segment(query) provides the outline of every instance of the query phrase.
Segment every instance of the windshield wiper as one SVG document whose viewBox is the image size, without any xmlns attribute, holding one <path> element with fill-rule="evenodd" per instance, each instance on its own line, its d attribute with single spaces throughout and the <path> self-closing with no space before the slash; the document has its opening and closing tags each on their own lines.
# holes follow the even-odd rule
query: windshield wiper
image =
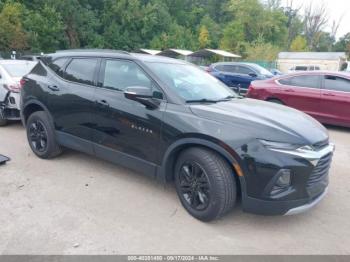
<svg viewBox="0 0 350 262">
<path fill-rule="evenodd" d="M 217 101 L 220 102 L 225 101 L 229 101 L 235 98 L 238 98 L 238 96 L 228 96 L 224 98 L 223 98 Z"/>
<path fill-rule="evenodd" d="M 197 99 L 199 100 L 187 100 L 186 103 L 216 103 L 220 101 L 220 100 L 203 99 Z"/>
</svg>

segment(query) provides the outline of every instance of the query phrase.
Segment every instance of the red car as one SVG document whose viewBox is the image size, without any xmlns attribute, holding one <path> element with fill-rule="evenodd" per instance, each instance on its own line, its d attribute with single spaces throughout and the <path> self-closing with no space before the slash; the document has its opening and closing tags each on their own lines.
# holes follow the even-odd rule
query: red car
<svg viewBox="0 0 350 262">
<path fill-rule="evenodd" d="M 278 77 L 266 80 L 253 82 L 249 88 L 247 97 L 262 100 L 273 102 L 289 106 L 302 111 L 312 116 L 322 123 L 350 127 L 350 73 L 334 72 L 326 72 L 319 71 L 315 72 L 307 72 L 291 74 Z"/>
</svg>

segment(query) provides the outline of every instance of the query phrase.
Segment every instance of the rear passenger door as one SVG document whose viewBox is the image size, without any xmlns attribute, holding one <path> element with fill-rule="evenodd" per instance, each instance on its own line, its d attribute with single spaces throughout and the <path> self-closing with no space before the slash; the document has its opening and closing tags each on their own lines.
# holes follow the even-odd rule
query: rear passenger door
<svg viewBox="0 0 350 262">
<path fill-rule="evenodd" d="M 55 62 L 58 64 L 56 73 L 59 77 L 53 77 L 48 87 L 49 93 L 49 109 L 55 121 L 55 127 L 57 131 L 57 136 L 61 144 L 70 146 L 75 149 L 93 154 L 93 148 L 89 143 L 92 139 L 92 115 L 94 104 L 93 96 L 96 84 L 97 69 L 100 62 L 99 58 L 77 58 L 69 59 L 65 62 L 64 60 Z"/>
<path fill-rule="evenodd" d="M 93 133 L 93 139 L 95 143 L 94 149 L 96 154 L 101 157 L 119 164 L 127 166 L 150 175 L 155 175 L 156 166 L 159 165 L 159 153 L 161 125 L 164 111 L 166 107 L 166 101 L 160 98 L 163 96 L 161 91 L 157 85 L 150 77 L 138 64 L 133 61 L 120 59 L 105 59 L 102 64 L 99 76 L 99 83 L 94 95 L 95 103 L 93 117 L 94 126 Z M 140 86 L 148 88 L 153 91 L 155 98 L 159 98 L 160 106 L 156 109 L 148 109 L 143 105 L 137 102 L 125 98 L 124 91 L 129 87 Z"/>
<path fill-rule="evenodd" d="M 283 93 L 284 101 L 288 106 L 295 108 L 304 112 L 317 118 L 321 115 L 320 105 L 321 101 L 321 76 L 317 75 L 299 75 L 301 76 L 296 76 L 282 79 L 278 81 L 281 85 L 281 93 Z"/>
<path fill-rule="evenodd" d="M 324 121 L 331 124 L 344 124 L 350 126 L 350 80 L 346 78 L 332 75 L 325 75 L 323 78 L 323 87 L 321 92 L 322 100 L 321 108 L 323 113 Z"/>
</svg>

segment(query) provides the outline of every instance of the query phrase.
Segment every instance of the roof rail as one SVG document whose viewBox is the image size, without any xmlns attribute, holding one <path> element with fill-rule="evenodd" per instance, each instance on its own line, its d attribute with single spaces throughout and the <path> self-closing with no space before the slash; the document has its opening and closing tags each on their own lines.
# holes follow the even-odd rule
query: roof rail
<svg viewBox="0 0 350 262">
<path fill-rule="evenodd" d="M 130 55 L 130 53 L 126 51 L 121 50 L 105 49 L 71 49 L 67 50 L 57 50 L 56 53 L 60 53 L 75 52 L 99 52 L 110 53 L 114 53 L 125 54 Z"/>
</svg>

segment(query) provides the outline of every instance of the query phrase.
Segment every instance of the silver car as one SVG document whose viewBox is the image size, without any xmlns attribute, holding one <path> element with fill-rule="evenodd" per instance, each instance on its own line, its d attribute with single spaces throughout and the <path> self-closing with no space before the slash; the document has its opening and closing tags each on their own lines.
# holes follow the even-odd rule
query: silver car
<svg viewBox="0 0 350 262">
<path fill-rule="evenodd" d="M 20 93 L 21 85 L 20 81 L 22 77 L 29 73 L 37 63 L 37 62 L 15 60 L 0 60 L 0 126 L 6 125 L 8 120 L 20 120 Z"/>
</svg>

